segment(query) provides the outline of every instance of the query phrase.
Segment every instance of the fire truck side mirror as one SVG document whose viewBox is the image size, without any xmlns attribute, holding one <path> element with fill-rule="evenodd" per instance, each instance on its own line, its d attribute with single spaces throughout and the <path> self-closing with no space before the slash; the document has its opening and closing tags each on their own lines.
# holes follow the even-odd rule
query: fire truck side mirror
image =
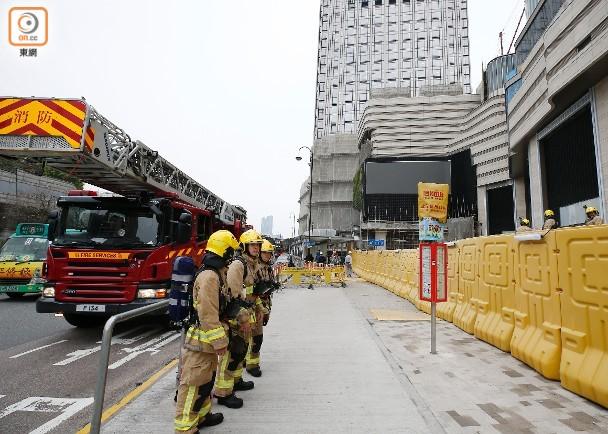
<svg viewBox="0 0 608 434">
<path fill-rule="evenodd" d="M 178 244 L 182 244 L 187 242 L 190 240 L 191 236 L 192 219 L 192 215 L 188 213 L 182 213 L 179 218 L 178 227 L 177 240 Z"/>
<path fill-rule="evenodd" d="M 48 222 L 48 233 L 47 237 L 49 241 L 53 241 L 55 239 L 55 235 L 57 227 L 59 216 L 59 212 L 56 210 L 49 212 L 47 220 Z"/>
</svg>

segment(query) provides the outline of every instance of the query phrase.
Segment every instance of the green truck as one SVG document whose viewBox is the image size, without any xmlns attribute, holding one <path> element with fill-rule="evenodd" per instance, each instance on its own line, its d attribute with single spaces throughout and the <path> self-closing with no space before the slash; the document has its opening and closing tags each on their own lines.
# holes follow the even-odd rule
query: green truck
<svg viewBox="0 0 608 434">
<path fill-rule="evenodd" d="M 48 237 L 48 225 L 35 223 L 22 223 L 17 225 L 15 233 L 9 237 L 0 250 L 0 293 L 5 293 L 12 298 L 17 298 L 29 293 L 41 293 L 44 281 L 43 270 L 49 244 Z"/>
</svg>

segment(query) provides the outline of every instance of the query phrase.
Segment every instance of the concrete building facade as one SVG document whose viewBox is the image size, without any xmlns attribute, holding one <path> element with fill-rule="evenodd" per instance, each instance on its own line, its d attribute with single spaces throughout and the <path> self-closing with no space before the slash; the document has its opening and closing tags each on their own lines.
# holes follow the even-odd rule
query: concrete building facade
<svg viewBox="0 0 608 434">
<path fill-rule="evenodd" d="M 313 151 L 314 155 L 313 180 L 312 221 L 315 229 L 334 231 L 340 235 L 351 235 L 354 226 L 358 225 L 359 217 L 352 205 L 353 191 L 352 182 L 358 168 L 358 124 L 373 91 L 384 89 L 396 89 L 409 96 L 429 95 L 435 90 L 460 94 L 471 93 L 467 4 L 466 0 L 429 0 L 425 1 L 381 0 L 321 0 L 320 8 L 316 98 Z M 299 225 L 301 235 L 308 229 L 308 201 L 305 197 L 310 184 L 307 180 L 302 186 Z"/>
<path fill-rule="evenodd" d="M 608 0 L 541 0 L 516 43 L 517 73 L 507 84 L 507 101 L 511 162 L 511 174 L 514 179 L 516 208 L 518 213 L 531 216 L 533 226 L 538 227 L 542 225 L 544 209 L 553 209 L 562 225 L 579 224 L 584 218 L 583 204 L 593 205 L 599 208 L 605 219 L 608 208 L 608 77 Z"/>
<path fill-rule="evenodd" d="M 497 57 L 489 63 L 483 75 L 483 82 L 475 95 L 449 94 L 412 98 L 388 89 L 372 92 L 372 96 L 359 124 L 358 135 L 361 163 L 368 161 L 397 161 L 429 159 L 450 160 L 452 164 L 451 218 L 474 217 L 479 224 L 477 232 L 487 234 L 514 229 L 515 212 L 513 208 L 503 208 L 504 196 L 512 203 L 512 182 L 509 175 L 509 148 L 505 101 L 504 83 L 514 66 L 513 55 Z M 370 211 L 363 208 L 363 228 L 371 232 L 374 239 L 384 239 L 386 231 L 417 231 L 417 218 L 414 208 L 408 213 L 393 213 L 392 222 L 370 217 Z M 401 200 L 404 207 L 415 204 L 415 198 L 398 198 L 393 196 L 385 198 L 387 202 Z M 461 178 L 467 178 L 463 183 Z"/>
<path fill-rule="evenodd" d="M 358 213 L 353 209 L 352 202 L 353 194 L 352 181 L 358 166 L 359 155 L 357 145 L 356 136 L 349 134 L 337 134 L 328 136 L 316 141 L 313 147 L 312 220 L 312 229 L 318 233 L 322 231 L 332 231 L 340 235 L 351 235 L 353 225 L 359 221 Z M 304 235 L 308 230 L 309 194 L 310 182 L 308 178 L 301 186 L 300 195 L 299 233 Z"/>
<path fill-rule="evenodd" d="M 467 0 L 428 0 L 424 1 L 382 0 L 321 0 L 318 52 L 316 102 L 314 134 L 315 140 L 331 134 L 356 134 L 357 125 L 373 89 L 388 88 L 403 88 L 413 96 L 418 96 L 424 86 L 459 85 L 464 93 L 470 93 L 470 71 Z"/>
</svg>

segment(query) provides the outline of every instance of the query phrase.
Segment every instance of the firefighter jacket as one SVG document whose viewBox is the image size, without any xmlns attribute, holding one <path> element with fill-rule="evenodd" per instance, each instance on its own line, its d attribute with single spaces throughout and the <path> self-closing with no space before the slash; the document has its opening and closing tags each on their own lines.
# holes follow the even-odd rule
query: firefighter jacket
<svg viewBox="0 0 608 434">
<path fill-rule="evenodd" d="M 251 297 L 258 267 L 258 259 L 250 256 L 246 253 L 241 256 L 235 258 L 229 265 L 227 275 L 227 282 L 231 298 L 235 298 L 239 297 L 253 304 L 254 301 Z M 252 309 L 242 309 L 235 318 L 230 319 L 229 324 L 233 330 L 237 329 L 245 322 L 252 324 L 255 322 L 254 310 Z"/>
<path fill-rule="evenodd" d="M 258 266 L 258 259 L 252 257 L 247 254 L 243 254 L 243 255 L 234 259 L 228 267 L 227 278 L 228 287 L 232 298 L 236 298 L 240 295 L 242 298 L 246 298 L 247 294 L 252 292 L 254 282 Z"/>
<path fill-rule="evenodd" d="M 590 219 L 588 219 L 586 220 L 585 225 L 589 226 L 596 225 L 602 225 L 603 223 L 603 219 L 598 215 L 597 215 Z"/>
<path fill-rule="evenodd" d="M 256 282 L 264 282 L 275 283 L 275 277 L 273 269 L 271 264 L 260 261 L 260 266 L 258 270 L 256 278 Z M 271 303 L 269 294 L 265 296 L 255 297 L 256 308 L 256 312 L 266 315 L 270 313 Z"/>
<path fill-rule="evenodd" d="M 185 340 L 184 347 L 190 350 L 208 353 L 214 353 L 218 350 L 227 347 L 228 343 L 228 339 L 225 328 L 220 321 L 220 293 L 226 290 L 224 283 L 226 280 L 226 267 L 218 271 L 211 269 L 207 269 L 199 273 L 194 283 L 193 292 L 193 304 L 198 318 L 198 322 L 188 328 Z"/>
<path fill-rule="evenodd" d="M 550 219 L 546 219 L 543 226 L 543 230 L 547 230 L 557 228 L 557 223 L 555 219 L 549 218 Z"/>
<path fill-rule="evenodd" d="M 516 231 L 517 233 L 526 232 L 532 231 L 533 229 L 528 226 L 522 226 L 524 225 L 520 226 L 519 226 Z"/>
</svg>

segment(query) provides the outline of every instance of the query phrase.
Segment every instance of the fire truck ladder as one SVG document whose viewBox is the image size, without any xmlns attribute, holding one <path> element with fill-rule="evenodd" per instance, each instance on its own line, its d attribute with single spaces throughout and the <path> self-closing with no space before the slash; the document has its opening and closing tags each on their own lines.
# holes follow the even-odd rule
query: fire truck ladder
<svg viewBox="0 0 608 434">
<path fill-rule="evenodd" d="M 74 137 L 61 134 L 56 131 L 44 131 L 34 125 L 29 131 L 24 129 L 8 132 L 1 127 L 12 119 L 2 105 L 4 100 L 0 98 L 0 155 L 13 156 L 26 156 L 42 160 L 49 166 L 74 176 L 85 182 L 124 196 L 132 196 L 147 192 L 153 194 L 172 193 L 190 205 L 215 212 L 225 224 L 234 224 L 235 220 L 246 221 L 246 211 L 241 207 L 229 204 L 197 182 L 149 147 L 137 140 L 133 141 L 127 133 L 104 117 L 84 100 L 30 99 L 14 99 L 16 105 L 20 102 L 30 101 L 22 108 L 34 110 L 39 103 L 54 106 L 71 103 L 75 106 L 81 105 L 83 109 L 82 129 L 78 141 L 74 141 Z M 65 124 L 70 122 L 51 110 L 49 116 L 57 115 Z M 71 117 L 76 124 L 78 119 Z M 39 113 L 36 118 L 42 119 Z"/>
</svg>

